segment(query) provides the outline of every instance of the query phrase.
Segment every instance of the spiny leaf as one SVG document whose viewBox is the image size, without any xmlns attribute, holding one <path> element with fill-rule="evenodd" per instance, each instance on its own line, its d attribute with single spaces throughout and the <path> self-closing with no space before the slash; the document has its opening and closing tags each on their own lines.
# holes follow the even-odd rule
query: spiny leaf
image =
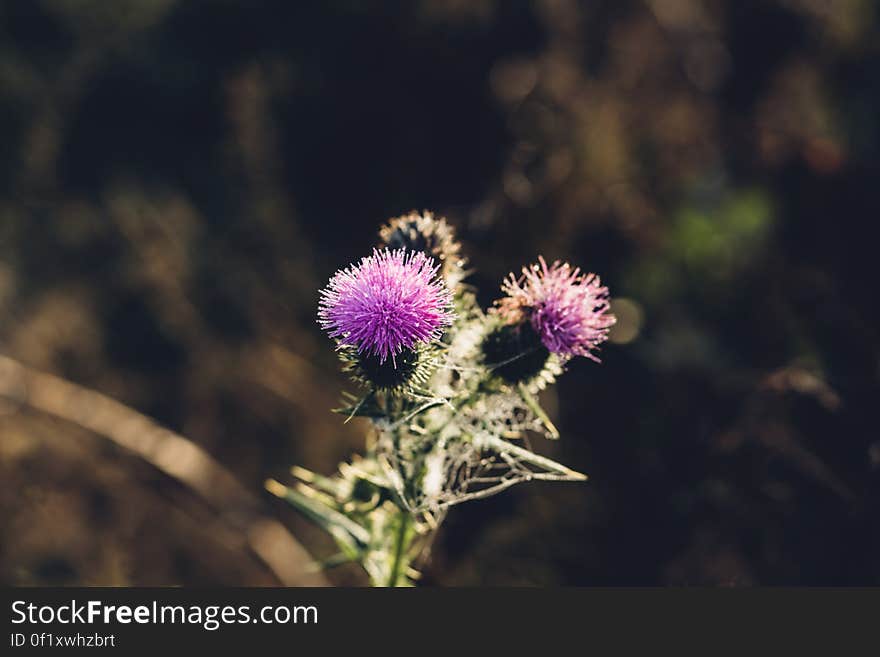
<svg viewBox="0 0 880 657">
<path fill-rule="evenodd" d="M 548 437 L 555 440 L 560 437 L 559 432 L 547 414 L 529 391 L 527 387 L 524 383 L 519 383 L 517 389 L 521 397 L 530 410 L 536 415 L 548 431 Z"/>
<path fill-rule="evenodd" d="M 370 535 L 366 529 L 338 511 L 296 490 L 270 479 L 265 483 L 268 491 L 284 499 L 289 503 L 315 522 L 333 536 L 344 551 L 356 554 L 370 542 Z"/>
</svg>

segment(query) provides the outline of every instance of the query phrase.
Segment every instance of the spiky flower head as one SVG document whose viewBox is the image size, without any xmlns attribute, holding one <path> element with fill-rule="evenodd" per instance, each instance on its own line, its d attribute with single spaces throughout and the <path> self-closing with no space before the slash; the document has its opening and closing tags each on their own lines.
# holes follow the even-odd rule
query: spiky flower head
<svg viewBox="0 0 880 657">
<path fill-rule="evenodd" d="M 362 258 L 360 262 L 336 273 L 320 294 L 318 322 L 330 335 L 338 340 L 340 347 L 353 347 L 360 353 L 376 356 L 381 364 L 389 358 L 396 364 L 395 356 L 405 349 L 412 349 L 421 343 L 428 343 L 439 338 L 443 328 L 452 323 L 452 294 L 442 279 L 438 277 L 438 264 L 433 262 L 423 253 L 402 250 L 374 249 L 372 255 Z"/>
<path fill-rule="evenodd" d="M 443 217 L 435 217 L 433 213 L 427 211 L 420 213 L 413 211 L 408 214 L 393 218 L 380 228 L 379 235 L 384 245 L 393 249 L 403 248 L 409 251 L 421 252 L 433 259 L 439 264 L 441 273 L 452 287 L 464 278 L 465 259 L 460 254 L 461 245 L 455 238 L 455 231 Z"/>
<path fill-rule="evenodd" d="M 609 311 L 609 293 L 607 287 L 602 286 L 598 276 L 591 273 L 582 273 L 580 269 L 558 261 L 549 267 L 543 257 L 539 257 L 539 263 L 522 269 L 522 274 L 518 279 L 511 273 L 501 286 L 507 296 L 496 302 L 497 311 L 507 323 L 512 324 L 528 320 L 547 349 L 563 359 L 582 356 L 598 361 L 592 351 L 607 339 L 609 329 L 617 320 Z"/>
</svg>

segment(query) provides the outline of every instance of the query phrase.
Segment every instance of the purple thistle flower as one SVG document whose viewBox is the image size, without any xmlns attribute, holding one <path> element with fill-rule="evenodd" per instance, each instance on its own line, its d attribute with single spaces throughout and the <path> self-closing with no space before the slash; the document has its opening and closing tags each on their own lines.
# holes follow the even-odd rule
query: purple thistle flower
<svg viewBox="0 0 880 657">
<path fill-rule="evenodd" d="M 453 318 L 451 310 L 452 293 L 438 275 L 439 264 L 420 252 L 407 252 L 403 250 L 374 250 L 372 255 L 362 258 L 360 262 L 336 273 L 331 279 L 327 287 L 320 292 L 319 311 L 319 324 L 342 345 L 356 346 L 358 352 L 375 355 L 382 363 L 390 356 L 396 367 L 395 355 L 404 349 L 414 348 L 417 343 L 439 339 L 442 328 L 450 325 Z"/>
<path fill-rule="evenodd" d="M 582 274 L 580 269 L 558 261 L 549 267 L 543 257 L 539 257 L 539 263 L 522 269 L 522 276 L 518 279 L 512 274 L 503 282 L 502 289 L 508 296 L 497 302 L 499 314 L 511 324 L 528 319 L 548 350 L 564 358 L 584 356 L 598 362 L 598 358 L 591 352 L 607 339 L 608 329 L 616 322 L 616 318 L 607 312 L 609 308 L 608 289 L 602 286 L 599 277 L 593 273 Z"/>
</svg>

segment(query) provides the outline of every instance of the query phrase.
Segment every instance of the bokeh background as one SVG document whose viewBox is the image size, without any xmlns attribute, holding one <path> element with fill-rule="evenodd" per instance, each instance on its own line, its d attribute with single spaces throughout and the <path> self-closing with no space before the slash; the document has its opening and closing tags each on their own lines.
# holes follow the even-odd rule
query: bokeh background
<svg viewBox="0 0 880 657">
<path fill-rule="evenodd" d="M 303 547 L 320 558 L 333 551 L 327 538 L 262 488 L 267 476 L 287 481 L 291 463 L 328 473 L 363 444 L 363 427 L 330 413 L 346 383 L 315 320 L 317 290 L 335 270 L 369 251 L 379 222 L 415 208 L 447 215 L 464 242 L 484 304 L 492 302 L 502 276 L 543 254 L 598 271 L 612 290 L 620 321 L 599 365 L 577 361 L 545 400 L 564 437 L 543 451 L 592 476 L 587 485 L 534 483 L 453 510 L 437 538 L 423 581 L 431 585 L 851 585 L 880 583 L 880 332 L 874 224 L 880 219 L 880 8 L 870 0 L 540 0 L 290 1 L 172 0 L 3 0 L 0 4 L 0 582 L 5 584 L 260 585 L 297 582 Z M 344 567 L 326 574 L 334 584 L 365 584 L 357 569 Z"/>
</svg>

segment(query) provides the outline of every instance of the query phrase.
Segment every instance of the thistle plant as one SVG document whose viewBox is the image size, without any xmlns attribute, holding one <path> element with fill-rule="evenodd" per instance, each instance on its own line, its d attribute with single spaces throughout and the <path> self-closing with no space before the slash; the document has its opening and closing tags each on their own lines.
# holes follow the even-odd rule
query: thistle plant
<svg viewBox="0 0 880 657">
<path fill-rule="evenodd" d="M 428 213 L 414 213 L 393 219 L 379 230 L 381 244 L 359 262 L 336 273 L 320 293 L 318 323 L 334 341 L 343 367 L 357 385 L 357 393 L 346 393 L 341 415 L 369 419 L 366 452 L 340 464 L 335 475 L 323 476 L 300 467 L 290 470 L 297 481 L 292 487 L 269 479 L 267 490 L 283 498 L 329 532 L 340 551 L 324 562 L 325 567 L 353 561 L 361 564 L 375 586 L 408 586 L 418 579 L 418 564 L 426 557 L 430 540 L 452 505 L 489 496 L 531 480 L 584 481 L 588 477 L 531 450 L 529 435 L 558 439 L 559 433 L 536 399 L 539 392 L 556 381 L 572 358 L 583 357 L 598 361 L 596 353 L 616 319 L 609 313 L 609 294 L 596 275 L 557 261 L 550 265 L 543 259 L 506 278 L 501 287 L 504 296 L 483 312 L 466 280 L 467 271 L 452 229 L 445 220 Z"/>
</svg>

